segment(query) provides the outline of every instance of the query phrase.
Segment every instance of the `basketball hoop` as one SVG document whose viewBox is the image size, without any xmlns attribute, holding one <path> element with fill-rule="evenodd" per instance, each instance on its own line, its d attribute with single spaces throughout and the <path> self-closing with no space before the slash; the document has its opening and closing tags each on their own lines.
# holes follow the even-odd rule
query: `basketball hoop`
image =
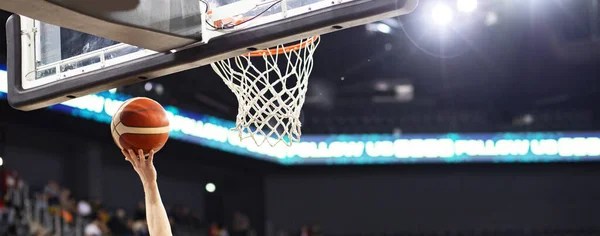
<svg viewBox="0 0 600 236">
<path fill-rule="evenodd" d="M 294 142 L 300 141 L 301 129 L 300 112 L 305 100 L 309 76 L 313 67 L 313 55 L 320 41 L 320 36 L 314 36 L 289 46 L 283 45 L 268 49 L 258 50 L 239 56 L 217 62 L 211 64 L 212 68 L 223 80 L 236 96 L 239 104 L 236 125 L 232 130 L 237 130 L 241 140 L 251 137 L 258 146 L 266 142 L 273 147 L 282 141 L 289 146 Z"/>
</svg>

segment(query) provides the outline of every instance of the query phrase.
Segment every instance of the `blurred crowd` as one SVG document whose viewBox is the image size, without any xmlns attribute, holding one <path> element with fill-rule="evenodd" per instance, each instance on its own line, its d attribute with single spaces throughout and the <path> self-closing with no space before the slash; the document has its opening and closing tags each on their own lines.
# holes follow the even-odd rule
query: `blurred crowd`
<svg viewBox="0 0 600 236">
<path fill-rule="evenodd" d="M 144 201 L 140 201 L 132 212 L 121 208 L 115 209 L 111 211 L 105 208 L 100 199 L 76 199 L 71 195 L 71 191 L 55 181 L 49 181 L 45 186 L 34 193 L 30 194 L 29 186 L 13 171 L 3 171 L 1 176 L 0 189 L 3 196 L 0 200 L 0 236 L 6 235 L 15 236 L 48 236 L 52 235 L 69 236 L 104 236 L 108 235 L 137 236 L 149 236 L 147 227 Z M 200 215 L 185 207 L 166 207 L 175 236 L 258 236 L 251 228 L 249 217 L 241 212 L 234 212 L 228 227 L 220 222 L 215 222 L 205 225 L 202 221 Z M 430 232 L 378 233 L 342 234 L 338 236 L 489 236 L 600 236 L 600 229 L 569 229 L 563 230 L 557 229 L 523 230 L 485 230 Z M 267 226 L 267 236 L 324 236 L 323 232 L 318 223 L 287 230 L 276 230 L 272 227 Z"/>
<path fill-rule="evenodd" d="M 300 229 L 299 236 L 323 236 L 319 225 L 315 224 L 314 224 L 310 227 L 307 225 L 302 226 Z"/>
<path fill-rule="evenodd" d="M 75 199 L 68 188 L 63 187 L 55 181 L 49 181 L 38 193 L 30 194 L 29 187 L 24 180 L 20 179 L 16 171 L 4 171 L 0 182 L 0 186 L 3 197 L 0 201 L 0 235 L 72 235 L 77 236 L 81 235 L 90 236 L 115 235 L 134 236 L 148 236 L 148 231 L 146 222 L 145 205 L 143 201 L 139 202 L 132 214 L 128 214 L 126 210 L 121 208 L 111 211 L 105 208 L 100 199 Z M 206 235 L 208 231 L 207 227 L 203 227 L 199 214 L 186 207 L 167 207 L 167 210 L 175 235 Z"/>
<path fill-rule="evenodd" d="M 280 236 L 322 236 L 324 235 L 321 230 L 320 226 L 317 224 L 313 224 L 311 225 L 304 225 L 299 228 L 300 229 L 292 230 L 286 230 L 280 229 L 276 230 L 272 229 L 268 229 L 269 233 L 268 232 L 269 235 Z"/>
</svg>

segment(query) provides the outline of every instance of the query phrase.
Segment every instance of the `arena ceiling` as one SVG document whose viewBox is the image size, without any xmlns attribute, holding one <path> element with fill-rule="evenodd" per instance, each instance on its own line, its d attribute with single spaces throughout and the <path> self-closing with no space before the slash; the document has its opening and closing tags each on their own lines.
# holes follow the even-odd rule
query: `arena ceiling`
<svg viewBox="0 0 600 236">
<path fill-rule="evenodd" d="M 432 10 L 439 1 L 422 0 L 416 12 L 405 16 L 324 36 L 317 52 L 307 100 L 303 110 L 303 132 L 315 133 L 465 132 L 529 130 L 597 129 L 598 109 L 592 101 L 600 101 L 594 89 L 600 87 L 595 65 L 600 62 L 598 40 L 600 27 L 595 0 L 575 1 L 550 0 L 546 1 L 481 1 L 473 13 L 455 12 L 452 22 L 443 27 L 432 24 Z M 223 118 L 234 119 L 237 112 L 237 100 L 210 67 L 202 67 L 151 81 L 152 86 L 140 83 L 120 90 L 136 96 L 148 96 L 167 104 L 175 105 L 187 110 L 215 115 Z"/>
</svg>

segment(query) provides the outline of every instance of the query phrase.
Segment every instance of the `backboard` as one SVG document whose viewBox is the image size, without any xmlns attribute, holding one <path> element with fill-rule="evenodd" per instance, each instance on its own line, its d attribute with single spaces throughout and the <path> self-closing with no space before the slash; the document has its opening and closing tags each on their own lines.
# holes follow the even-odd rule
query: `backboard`
<svg viewBox="0 0 600 236">
<path fill-rule="evenodd" d="M 93 93 L 148 80 L 244 54 L 253 50 L 265 48 L 409 13 L 417 6 L 418 0 L 171 0 L 116 0 L 94 1 L 70 0 L 2 0 L 0 8 L 15 13 L 7 22 L 8 56 L 9 102 L 14 108 L 27 111 L 41 108 Z"/>
</svg>

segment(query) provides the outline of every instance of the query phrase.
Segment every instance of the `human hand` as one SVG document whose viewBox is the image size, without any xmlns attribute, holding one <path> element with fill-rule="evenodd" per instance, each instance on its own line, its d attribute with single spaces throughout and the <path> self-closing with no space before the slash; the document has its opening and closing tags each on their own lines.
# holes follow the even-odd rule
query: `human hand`
<svg viewBox="0 0 600 236">
<path fill-rule="evenodd" d="M 147 157 L 144 156 L 143 150 L 139 149 L 137 155 L 134 150 L 128 149 L 130 150 L 121 150 L 127 161 L 131 163 L 134 169 L 139 175 L 141 180 L 144 185 L 149 184 L 155 183 L 157 178 L 157 173 L 155 168 L 153 164 L 154 151 L 152 149 Z"/>
</svg>

